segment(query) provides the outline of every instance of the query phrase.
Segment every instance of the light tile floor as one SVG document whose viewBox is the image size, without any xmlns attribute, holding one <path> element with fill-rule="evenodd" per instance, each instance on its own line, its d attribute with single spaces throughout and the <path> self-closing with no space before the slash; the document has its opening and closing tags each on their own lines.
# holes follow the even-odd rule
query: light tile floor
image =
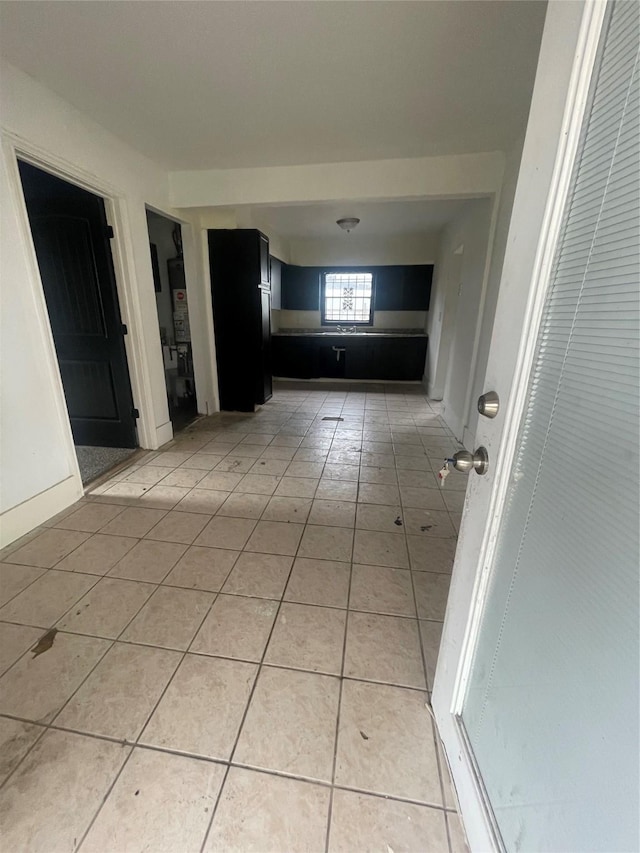
<svg viewBox="0 0 640 853">
<path fill-rule="evenodd" d="M 435 473 L 457 445 L 417 385 L 342 387 L 293 382 L 279 385 L 272 400 L 253 415 L 221 415 L 200 419 L 159 452 L 145 455 L 77 504 L 2 553 L 0 569 L 0 813 L 4 850 L 51 851 L 308 851 L 428 851 L 457 853 L 466 848 L 446 770 L 428 710 L 466 479 L 454 472 L 440 491 Z M 58 628 L 52 647 L 37 657 L 28 652 L 45 630 Z"/>
</svg>

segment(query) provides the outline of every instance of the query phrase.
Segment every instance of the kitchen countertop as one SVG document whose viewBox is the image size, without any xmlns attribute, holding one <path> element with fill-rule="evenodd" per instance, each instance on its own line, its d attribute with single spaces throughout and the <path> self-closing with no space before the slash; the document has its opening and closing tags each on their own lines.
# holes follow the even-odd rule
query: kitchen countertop
<svg viewBox="0 0 640 853">
<path fill-rule="evenodd" d="M 379 337 L 426 338 L 427 334 L 423 330 L 415 329 L 401 329 L 387 330 L 383 329 L 367 331 L 344 332 L 322 329 L 282 329 L 271 334 L 275 336 L 300 337 L 329 337 L 350 338 Z"/>
</svg>

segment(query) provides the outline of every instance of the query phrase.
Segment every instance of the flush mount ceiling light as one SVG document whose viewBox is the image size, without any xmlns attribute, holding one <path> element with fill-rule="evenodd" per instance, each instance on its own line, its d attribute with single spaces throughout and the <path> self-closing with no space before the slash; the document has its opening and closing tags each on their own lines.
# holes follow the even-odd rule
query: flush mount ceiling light
<svg viewBox="0 0 640 853">
<path fill-rule="evenodd" d="M 359 218 L 351 217 L 341 218 L 335 223 L 342 229 L 348 232 L 348 233 L 352 230 L 359 224 L 360 220 Z"/>
</svg>

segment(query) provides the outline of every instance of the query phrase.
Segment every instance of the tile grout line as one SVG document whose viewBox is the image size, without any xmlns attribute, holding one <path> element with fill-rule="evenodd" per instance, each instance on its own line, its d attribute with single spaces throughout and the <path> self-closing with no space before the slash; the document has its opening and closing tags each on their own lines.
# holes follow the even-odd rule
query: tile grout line
<svg viewBox="0 0 640 853">
<path fill-rule="evenodd" d="M 304 535 L 304 528 L 296 548 L 296 553 L 292 556 L 291 565 L 285 582 L 282 588 L 282 592 L 269 633 L 267 637 L 248 698 L 240 721 L 229 757 L 229 763 L 218 792 L 216 800 L 212 809 L 212 813 L 200 847 L 200 853 L 203 853 L 205 847 L 215 819 L 222 794 L 225 788 L 233 758 L 243 730 L 244 726 L 257 686 L 262 670 L 264 662 L 278 619 L 282 606 L 283 600 Z"/>
<path fill-rule="evenodd" d="M 207 610 L 194 634 L 188 647 L 182 654 L 157 701 L 147 716 L 146 720 L 138 732 L 134 740 L 126 743 L 131 743 L 131 750 L 107 790 L 104 796 L 82 836 L 76 850 L 80 849 L 103 808 L 107 802 L 113 790 L 124 770 L 149 722 L 159 705 L 169 686 L 173 681 L 177 672 L 185 658 L 194 639 L 202 626 L 218 596 L 215 594 Z M 119 634 L 118 639 L 124 633 L 155 593 L 154 591 Z M 181 557 L 168 571 L 164 578 L 170 573 Z M 116 644 L 116 639 L 109 650 Z M 231 566 L 228 575 L 233 570 Z"/>
</svg>

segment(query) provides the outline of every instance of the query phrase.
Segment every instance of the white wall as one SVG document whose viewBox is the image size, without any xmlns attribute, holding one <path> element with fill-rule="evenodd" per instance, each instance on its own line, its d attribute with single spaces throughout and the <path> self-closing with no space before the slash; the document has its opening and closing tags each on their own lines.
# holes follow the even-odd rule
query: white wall
<svg viewBox="0 0 640 853">
<path fill-rule="evenodd" d="M 381 265 L 430 264 L 435 262 L 438 252 L 439 232 L 420 234 L 406 234 L 386 236 L 361 236 L 356 231 L 349 234 L 344 233 L 330 239 L 291 238 L 289 242 L 291 264 L 305 266 L 350 265 Z"/>
<path fill-rule="evenodd" d="M 295 166 L 189 171 L 176 171 L 169 174 L 172 202 L 177 207 L 194 207 L 247 205 L 326 201 L 431 198 L 484 196 L 495 192 L 501 184 L 505 157 L 499 152 L 405 159 L 316 164 L 307 166 Z"/>
<path fill-rule="evenodd" d="M 50 91 L 10 65 L 3 63 L 0 78 L 2 157 L 0 272 L 2 283 L 2 311 L 0 340 L 3 370 L 2 401 L 0 416 L 2 481 L 1 504 L 1 542 L 10 542 L 83 494 L 57 364 L 19 180 L 15 152 L 19 152 L 35 163 L 107 197 L 107 210 L 117 236 L 112 243 L 122 315 L 130 330 L 126 343 L 135 405 L 140 409 L 139 438 L 142 446 L 154 448 L 171 437 L 150 257 L 145 203 L 176 216 L 169 203 L 166 171 L 133 150 Z M 189 275 L 201 275 L 202 269 L 191 228 L 185 239 L 185 262 Z M 202 387 L 214 388 L 212 377 Z"/>
<path fill-rule="evenodd" d="M 443 260 L 446 265 L 453 260 L 451 251 L 462 244 L 463 250 L 457 292 L 454 296 L 456 303 L 443 397 L 442 415 L 456 436 L 461 439 L 466 422 L 468 390 L 471 381 L 477 325 L 482 304 L 486 272 L 486 262 L 489 245 L 492 207 L 493 201 L 489 199 L 471 201 L 446 230 L 443 241 Z M 455 291 L 455 280 L 452 284 Z"/>
</svg>

